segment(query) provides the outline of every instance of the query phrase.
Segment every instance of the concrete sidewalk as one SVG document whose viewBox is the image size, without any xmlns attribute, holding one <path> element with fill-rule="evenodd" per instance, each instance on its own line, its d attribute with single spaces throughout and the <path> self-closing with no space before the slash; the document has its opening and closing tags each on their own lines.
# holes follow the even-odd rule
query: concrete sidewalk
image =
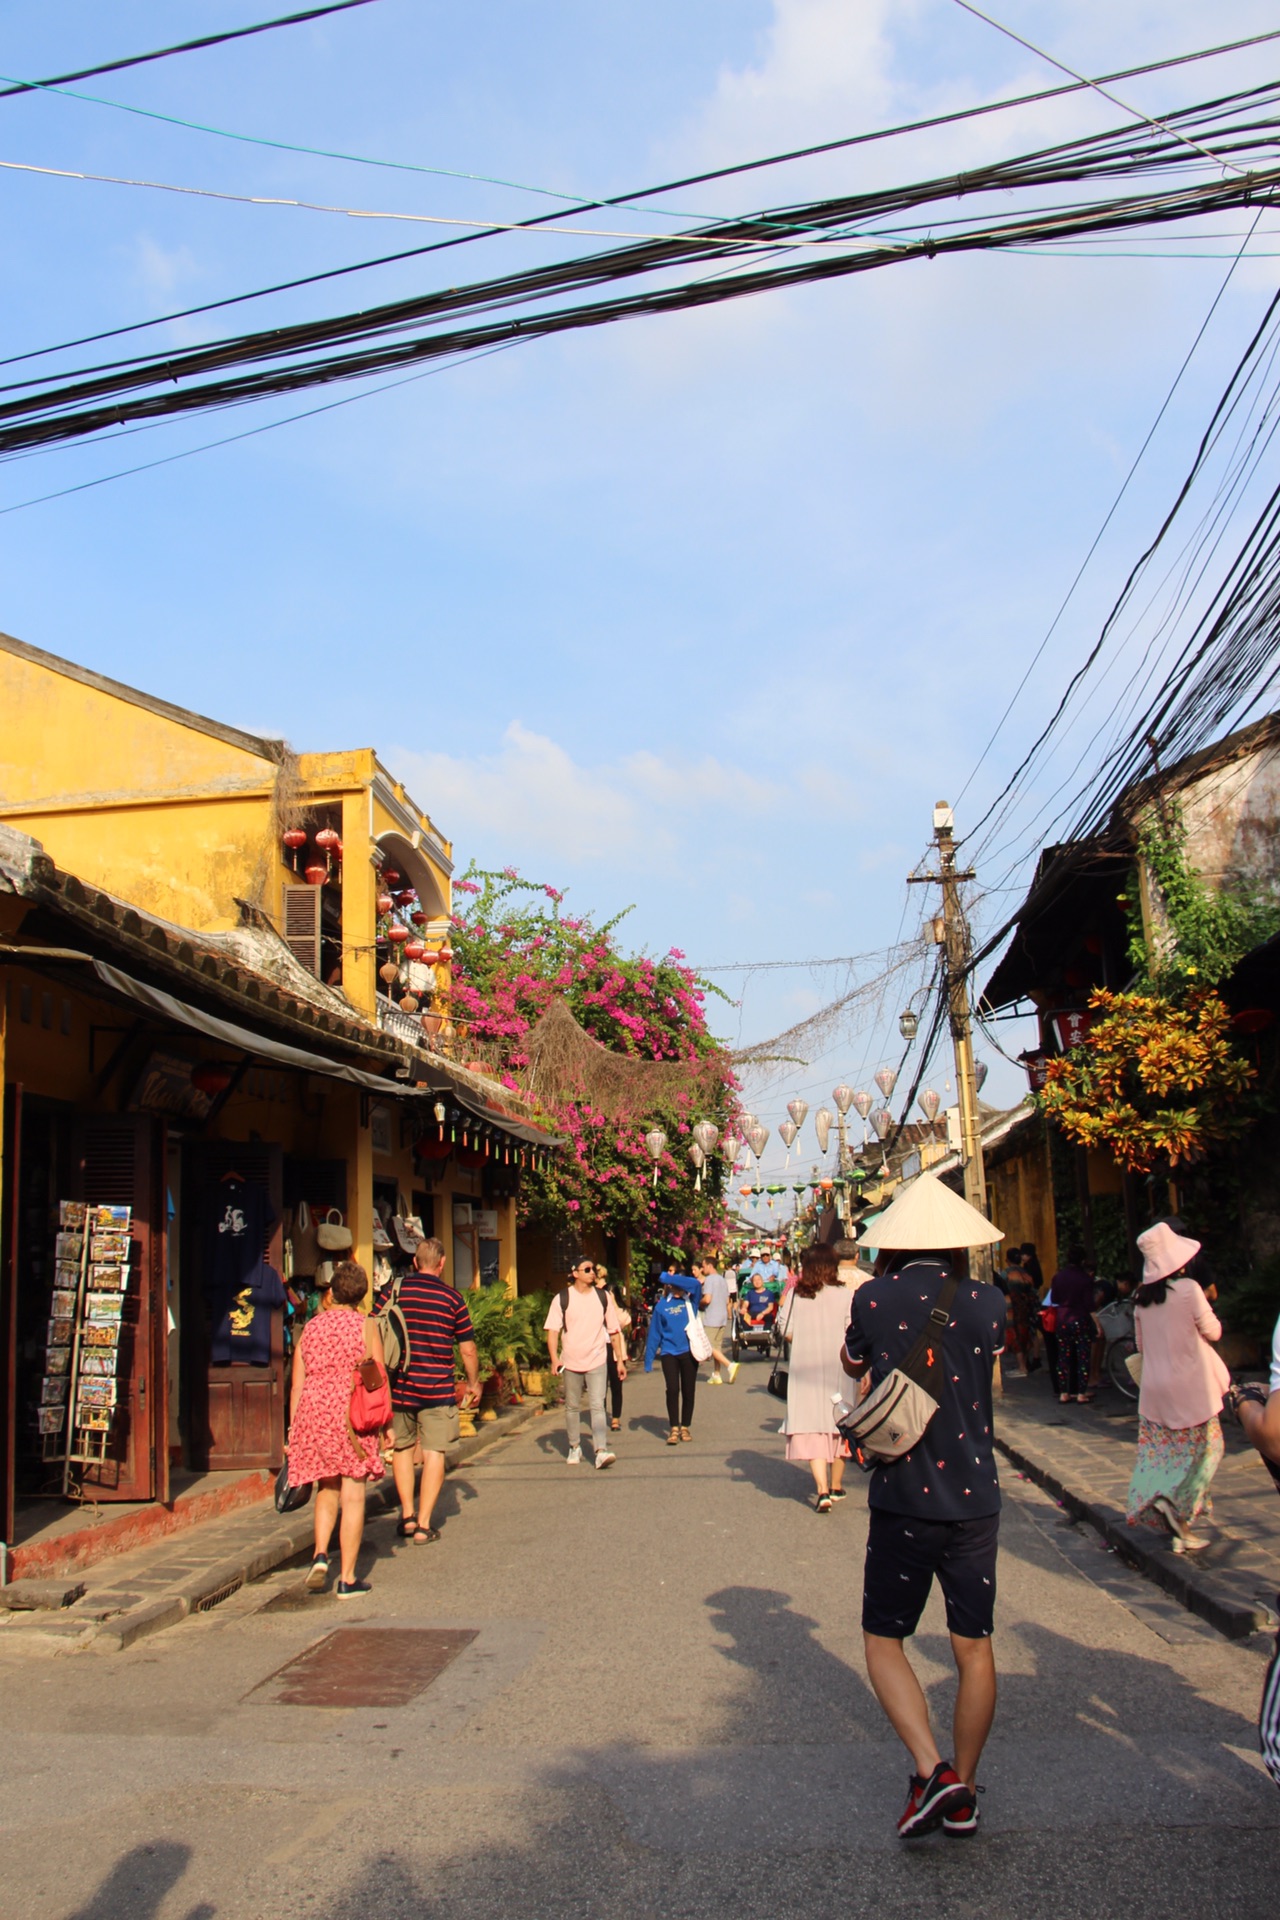
<svg viewBox="0 0 1280 1920">
<path fill-rule="evenodd" d="M 246 1585 L 312 1548 L 314 1519 L 311 1501 L 297 1512 L 281 1515 L 269 1499 L 225 1518 L 192 1527 L 182 1533 L 53 1579 L 19 1581 L 0 1589 L 0 1650 L 43 1654 L 79 1651 L 118 1652 L 142 1638 L 177 1624 L 191 1613 L 208 1611 Z M 542 1415 L 542 1403 L 532 1401 L 506 1409 L 448 1452 L 450 1471 Z M 390 1473 L 369 1492 L 367 1510 L 371 1520 L 397 1508 Z"/>
<path fill-rule="evenodd" d="M 997 1446 L 1010 1463 L 1051 1493 L 1071 1512 L 1094 1525 L 1119 1555 L 1230 1638 L 1243 1638 L 1274 1625 L 1277 1588 L 1280 1584 L 1280 1502 L 1270 1476 L 1234 1421 L 1224 1417 L 1225 1458 L 1213 1483 L 1213 1519 L 1203 1527 L 1213 1544 L 1197 1555 L 1174 1554 L 1168 1537 L 1146 1528 L 1129 1526 L 1125 1518 L 1126 1495 L 1136 1453 L 1138 1426 L 1137 1406 L 1104 1383 L 1092 1405 L 1060 1405 L 1043 1371 L 1024 1380 L 1006 1371 L 1004 1398 L 997 1401 Z"/>
</svg>

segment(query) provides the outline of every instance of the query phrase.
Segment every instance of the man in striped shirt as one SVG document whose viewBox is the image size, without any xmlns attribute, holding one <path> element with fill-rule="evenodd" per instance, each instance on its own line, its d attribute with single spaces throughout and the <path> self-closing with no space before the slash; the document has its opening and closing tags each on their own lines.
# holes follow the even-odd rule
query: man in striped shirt
<svg viewBox="0 0 1280 1920">
<path fill-rule="evenodd" d="M 440 1239 L 429 1237 L 418 1243 L 412 1270 L 401 1280 L 397 1302 L 404 1316 L 409 1336 L 409 1362 L 392 1381 L 394 1449 L 393 1472 L 402 1515 L 396 1533 L 419 1544 L 440 1538 L 431 1518 L 444 1481 L 447 1448 L 459 1438 L 458 1406 L 455 1393 L 454 1350 L 457 1346 L 467 1378 L 463 1404 L 475 1405 L 480 1397 L 478 1354 L 471 1320 L 462 1295 L 442 1278 L 446 1252 Z M 421 1446 L 423 1462 L 416 1512 L 414 1500 L 414 1449 Z"/>
</svg>

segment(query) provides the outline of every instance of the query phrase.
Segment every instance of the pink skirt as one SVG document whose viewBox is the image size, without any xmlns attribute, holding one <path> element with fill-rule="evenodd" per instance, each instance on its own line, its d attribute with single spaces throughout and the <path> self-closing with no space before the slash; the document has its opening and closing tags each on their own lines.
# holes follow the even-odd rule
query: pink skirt
<svg viewBox="0 0 1280 1920">
<path fill-rule="evenodd" d="M 789 1434 L 786 1437 L 786 1457 L 788 1461 L 832 1460 L 851 1457 L 847 1442 L 836 1431 Z"/>
</svg>

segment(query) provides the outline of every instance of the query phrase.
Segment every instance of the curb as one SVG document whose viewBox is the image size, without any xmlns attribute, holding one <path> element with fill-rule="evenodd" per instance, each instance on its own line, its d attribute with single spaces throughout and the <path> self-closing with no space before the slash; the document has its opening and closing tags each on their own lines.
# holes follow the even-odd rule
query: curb
<svg viewBox="0 0 1280 1920">
<path fill-rule="evenodd" d="M 100 1626 L 78 1645 L 101 1654 L 119 1653 L 142 1639 L 176 1625 L 216 1595 L 228 1597 L 246 1583 L 256 1581 L 305 1550 L 314 1537 L 310 1503 L 294 1515 L 273 1516 L 280 1524 L 227 1557 L 207 1567 L 167 1593 L 128 1609 Z M 499 1442 L 513 1436 L 543 1414 L 542 1403 L 531 1403 L 510 1409 L 448 1450 L 446 1471 L 451 1471 Z M 380 1485 L 367 1502 L 370 1513 L 386 1512 L 397 1504 Z"/>
<path fill-rule="evenodd" d="M 1123 1513 L 1086 1484 L 1069 1485 L 1043 1457 L 997 1433 L 994 1442 L 1001 1454 L 1031 1480 L 1058 1499 L 1073 1518 L 1086 1520 L 1126 1564 L 1146 1577 L 1226 1637 L 1234 1641 L 1272 1630 L 1272 1613 L 1267 1606 L 1242 1599 L 1223 1582 L 1186 1556 L 1177 1556 L 1142 1538 L 1140 1530 L 1129 1526 Z"/>
</svg>

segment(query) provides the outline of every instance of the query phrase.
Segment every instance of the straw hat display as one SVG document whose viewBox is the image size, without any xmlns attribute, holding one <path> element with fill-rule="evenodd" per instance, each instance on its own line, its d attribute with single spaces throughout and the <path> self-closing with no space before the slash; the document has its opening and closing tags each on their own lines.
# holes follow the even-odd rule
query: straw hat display
<svg viewBox="0 0 1280 1920">
<path fill-rule="evenodd" d="M 924 1171 L 905 1187 L 878 1219 L 868 1225 L 860 1237 L 863 1243 L 881 1250 L 910 1250 L 919 1251 L 974 1247 L 998 1243 L 1006 1237 L 979 1212 L 932 1174 Z"/>
</svg>

